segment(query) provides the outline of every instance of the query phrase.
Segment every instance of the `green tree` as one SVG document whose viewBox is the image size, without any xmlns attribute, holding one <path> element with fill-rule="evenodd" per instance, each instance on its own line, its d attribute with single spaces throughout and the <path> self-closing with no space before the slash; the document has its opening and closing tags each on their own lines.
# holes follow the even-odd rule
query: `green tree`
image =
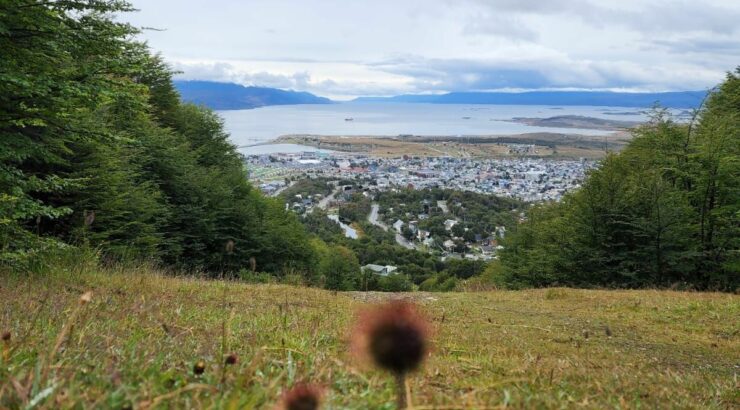
<svg viewBox="0 0 740 410">
<path fill-rule="evenodd" d="M 688 283 L 700 289 L 735 289 L 740 283 L 740 229 L 738 224 L 740 209 L 740 68 L 707 97 L 706 104 L 698 113 L 696 124 L 678 124 L 663 110 L 656 110 L 650 122 L 634 130 L 633 139 L 621 153 L 607 155 L 599 168 L 588 175 L 581 189 L 566 196 L 561 203 L 537 206 L 527 211 L 527 220 L 514 229 L 504 242 L 505 247 L 495 273 L 496 280 L 514 287 L 562 284 L 582 286 L 666 286 L 676 283 Z"/>
<path fill-rule="evenodd" d="M 42 2 L 31 0 L 9 0 L 0 4 L 0 136 L 0 263 L 19 264 L 46 249 L 81 245 L 94 247 L 111 260 L 144 258 L 186 270 L 206 270 L 212 274 L 233 273 L 258 266 L 260 270 L 282 275 L 285 270 L 316 271 L 316 253 L 299 221 L 276 201 L 264 197 L 248 183 L 242 157 L 228 140 L 219 116 L 205 108 L 181 103 L 172 82 L 172 72 L 160 56 L 152 55 L 145 45 L 131 40 L 138 30 L 120 21 L 118 14 L 132 10 L 127 2 L 116 0 L 89 0 Z M 83 224 L 84 215 L 96 214 L 93 224 Z M 227 252 L 225 243 L 233 243 Z"/>
<path fill-rule="evenodd" d="M 325 278 L 324 284 L 327 289 L 338 290 L 352 290 L 357 289 L 360 270 L 360 266 L 356 256 L 350 249 L 342 246 L 333 246 L 330 251 L 321 262 L 321 266 L 320 270 Z"/>
</svg>

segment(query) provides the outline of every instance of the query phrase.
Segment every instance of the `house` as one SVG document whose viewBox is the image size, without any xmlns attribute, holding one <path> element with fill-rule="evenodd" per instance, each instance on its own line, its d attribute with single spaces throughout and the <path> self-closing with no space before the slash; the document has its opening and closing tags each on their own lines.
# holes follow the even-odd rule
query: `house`
<svg viewBox="0 0 740 410">
<path fill-rule="evenodd" d="M 454 248 L 455 246 L 455 242 L 449 239 L 445 241 L 444 240 L 443 246 L 447 249 L 449 250 Z"/>
<path fill-rule="evenodd" d="M 423 242 L 426 239 L 430 237 L 431 237 L 431 233 L 429 231 L 423 230 L 418 230 L 417 232 L 417 236 L 418 240 Z"/>
<path fill-rule="evenodd" d="M 448 219 L 444 222 L 445 230 L 449 231 L 451 230 L 453 226 L 454 226 L 459 222 L 456 220 Z"/>
<path fill-rule="evenodd" d="M 402 232 L 402 228 L 404 224 L 405 223 L 401 220 L 399 219 L 393 223 L 393 227 L 396 231 L 396 232 L 400 233 Z"/>
<path fill-rule="evenodd" d="M 418 221 L 413 220 L 408 223 L 409 225 L 409 229 L 414 233 L 416 233 L 418 230 Z"/>
<path fill-rule="evenodd" d="M 437 207 L 444 213 L 449 213 L 449 209 L 447 205 L 447 201 L 442 200 L 438 200 L 437 203 Z"/>
<path fill-rule="evenodd" d="M 504 238 L 506 233 L 506 227 L 504 226 L 497 226 L 496 228 L 496 232 L 500 238 Z"/>
<path fill-rule="evenodd" d="M 370 272 L 377 275 L 382 276 L 387 276 L 397 270 L 397 267 L 389 265 L 382 266 L 382 265 L 371 264 L 367 264 L 360 269 L 364 272 Z"/>
<path fill-rule="evenodd" d="M 350 185 L 346 185 L 348 186 L 343 186 L 341 189 L 342 192 L 342 196 L 344 200 L 350 200 L 352 196 L 355 192 L 354 187 Z"/>
</svg>

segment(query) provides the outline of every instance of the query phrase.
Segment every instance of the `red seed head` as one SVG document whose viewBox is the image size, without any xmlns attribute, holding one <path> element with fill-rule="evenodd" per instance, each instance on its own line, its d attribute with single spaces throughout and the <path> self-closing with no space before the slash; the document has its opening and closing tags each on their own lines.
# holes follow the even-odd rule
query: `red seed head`
<svg viewBox="0 0 740 410">
<path fill-rule="evenodd" d="M 401 301 L 392 301 L 386 304 L 370 309 L 360 314 L 353 338 L 355 352 L 370 358 L 377 366 L 396 374 L 403 374 L 417 369 L 421 364 L 428 350 L 429 325 L 426 319 L 420 314 L 412 303 Z"/>
<path fill-rule="evenodd" d="M 4 331 L 2 334 L 1 339 L 2 337 L 2 341 L 6 342 L 10 341 L 11 337 L 11 332 L 9 331 Z"/>
<path fill-rule="evenodd" d="M 238 356 L 234 353 L 232 353 L 225 357 L 225 364 L 228 365 L 233 365 L 237 363 L 238 361 Z"/>
<path fill-rule="evenodd" d="M 278 407 L 277 408 L 281 410 L 314 410 L 318 409 L 321 403 L 322 393 L 321 388 L 315 385 L 299 383 L 289 390 L 283 393 Z"/>
</svg>

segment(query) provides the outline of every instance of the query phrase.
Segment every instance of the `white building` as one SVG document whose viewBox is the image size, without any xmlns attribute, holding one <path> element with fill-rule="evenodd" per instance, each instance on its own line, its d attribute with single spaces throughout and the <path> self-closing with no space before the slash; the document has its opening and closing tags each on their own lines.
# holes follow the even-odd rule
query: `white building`
<svg viewBox="0 0 740 410">
<path fill-rule="evenodd" d="M 391 274 L 397 270 L 397 267 L 389 265 L 384 266 L 380 265 L 373 264 L 369 264 L 362 267 L 361 270 L 364 272 L 369 271 L 380 276 L 387 276 Z"/>
</svg>

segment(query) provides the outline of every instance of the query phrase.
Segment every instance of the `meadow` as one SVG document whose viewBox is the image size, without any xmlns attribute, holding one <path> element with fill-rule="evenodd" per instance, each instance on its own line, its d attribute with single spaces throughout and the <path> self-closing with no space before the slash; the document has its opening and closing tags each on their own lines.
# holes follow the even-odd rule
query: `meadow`
<svg viewBox="0 0 740 410">
<path fill-rule="evenodd" d="M 85 264 L 54 269 L 43 275 L 1 274 L 0 281 L 2 352 L 0 367 L 0 408 L 273 408 L 283 390 L 303 380 L 322 385 L 326 408 L 371 409 L 395 409 L 393 378 L 359 361 L 348 349 L 352 326 L 358 310 L 391 297 L 412 299 L 429 319 L 434 330 L 432 348 L 423 368 L 410 377 L 411 401 L 415 409 L 492 408 L 737 408 L 740 404 L 738 373 L 740 362 L 740 297 L 734 294 L 646 290 L 583 290 L 562 288 L 456 293 L 346 293 L 278 284 L 253 284 L 167 275 L 150 268 L 103 268 Z"/>
</svg>

